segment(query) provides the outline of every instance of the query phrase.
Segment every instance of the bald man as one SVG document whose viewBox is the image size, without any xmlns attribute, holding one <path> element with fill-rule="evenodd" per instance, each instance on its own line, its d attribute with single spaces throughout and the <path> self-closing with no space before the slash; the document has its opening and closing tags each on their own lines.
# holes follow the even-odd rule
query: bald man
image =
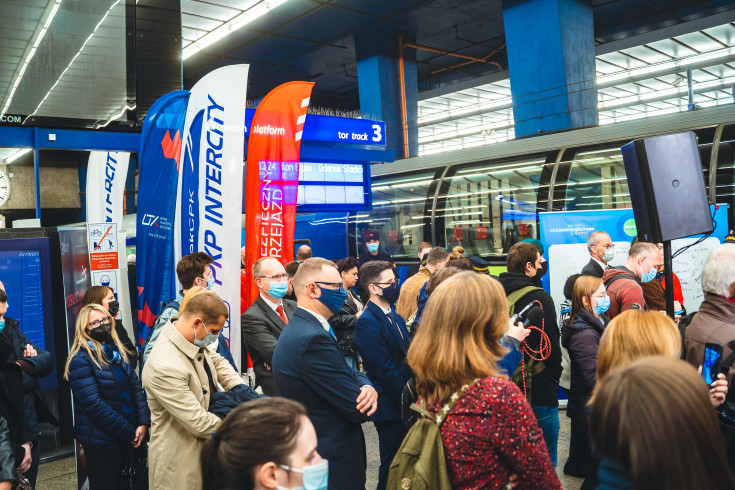
<svg viewBox="0 0 735 490">
<path fill-rule="evenodd" d="M 242 247 L 241 250 L 241 269 L 245 269 L 246 267 L 246 247 Z"/>
<path fill-rule="evenodd" d="M 297 250 L 296 256 L 296 260 L 300 263 L 312 257 L 312 250 L 310 246 L 306 245 L 301 245 Z"/>
</svg>

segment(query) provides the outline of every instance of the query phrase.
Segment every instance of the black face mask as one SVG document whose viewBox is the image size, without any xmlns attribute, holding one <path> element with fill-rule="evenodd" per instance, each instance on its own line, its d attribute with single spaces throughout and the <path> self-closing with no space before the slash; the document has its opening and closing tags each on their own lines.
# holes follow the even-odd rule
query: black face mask
<svg viewBox="0 0 735 490">
<path fill-rule="evenodd" d="M 111 340 L 111 335 L 112 323 L 106 323 L 100 325 L 89 332 L 89 336 L 94 340 L 101 343 Z"/>
<path fill-rule="evenodd" d="M 547 273 L 548 269 L 548 261 L 544 261 L 541 265 L 537 270 L 535 275 L 534 278 L 539 280 Z"/>
<path fill-rule="evenodd" d="M 400 286 L 396 283 L 389 286 L 382 288 L 382 292 L 381 297 L 386 300 L 390 305 L 394 304 L 398 300 L 400 293 Z"/>
<path fill-rule="evenodd" d="M 114 300 L 109 302 L 108 306 L 108 310 L 111 316 L 115 317 L 119 311 L 119 302 L 116 300 Z"/>
</svg>

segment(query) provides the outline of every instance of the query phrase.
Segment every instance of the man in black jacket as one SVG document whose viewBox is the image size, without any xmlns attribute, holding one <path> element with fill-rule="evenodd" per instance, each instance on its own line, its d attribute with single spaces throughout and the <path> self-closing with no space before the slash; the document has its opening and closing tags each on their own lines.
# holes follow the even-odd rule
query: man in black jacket
<svg viewBox="0 0 735 490">
<path fill-rule="evenodd" d="M 525 288 L 529 288 L 527 293 L 516 301 L 513 313 L 518 313 L 531 302 L 538 301 L 543 311 L 543 316 L 530 314 L 533 326 L 543 330 L 550 340 L 550 350 L 549 357 L 543 361 L 543 369 L 531 377 L 531 405 L 541 428 L 553 463 L 557 463 L 557 446 L 559 429 L 558 406 L 559 381 L 562 369 L 561 360 L 560 334 L 553 300 L 547 292 L 536 286 L 534 279 L 542 268 L 542 259 L 538 248 L 531 243 L 521 242 L 512 246 L 508 252 L 507 265 L 508 272 L 500 275 L 500 281 L 508 295 Z M 526 341 L 527 345 L 537 351 L 541 343 L 541 333 L 537 330 L 533 329 Z M 522 362 L 528 362 L 529 358 L 525 355 Z"/>
<path fill-rule="evenodd" d="M 279 336 L 293 314 L 296 307 L 296 303 L 285 298 L 288 287 L 288 275 L 283 266 L 277 259 L 270 257 L 264 257 L 255 262 L 252 271 L 256 285 L 260 292 L 258 297 L 242 316 L 241 326 L 242 332 L 243 352 L 249 352 L 256 377 L 256 386 L 261 386 L 263 393 L 269 396 L 279 396 L 278 390 L 273 379 L 272 368 L 272 356 Z"/>
<path fill-rule="evenodd" d="M 58 423 L 50 410 L 44 395 L 40 388 L 39 379 L 50 374 L 53 369 L 54 360 L 51 354 L 32 343 L 21 330 L 18 321 L 6 316 L 8 297 L 4 290 L 0 288 L 0 325 L 5 325 L 0 334 L 0 341 L 9 345 L 13 349 L 9 356 L 22 371 L 24 413 L 34 442 L 31 451 L 31 466 L 25 474 L 33 488 L 35 486 L 40 456 L 40 448 L 38 442 L 40 435 L 39 422 L 48 421 L 54 424 Z M 0 282 L 0 287 L 5 287 Z"/>
<path fill-rule="evenodd" d="M 595 231 L 589 235 L 587 242 L 587 247 L 591 258 L 588 264 L 582 269 L 581 274 L 602 278 L 605 271 L 609 268 L 608 264 L 614 257 L 614 247 L 610 237 L 606 232 L 600 231 Z"/>
</svg>

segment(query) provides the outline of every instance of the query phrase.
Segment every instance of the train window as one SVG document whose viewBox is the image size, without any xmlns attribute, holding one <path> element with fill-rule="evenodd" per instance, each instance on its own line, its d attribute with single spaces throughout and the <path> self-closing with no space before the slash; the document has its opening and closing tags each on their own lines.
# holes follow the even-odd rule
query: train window
<svg viewBox="0 0 735 490">
<path fill-rule="evenodd" d="M 568 177 L 565 182 L 558 180 L 555 186 L 555 195 L 558 196 L 557 190 L 562 189 L 563 201 L 562 210 L 590 210 L 627 208 L 631 206 L 623 159 L 619 145 L 609 148 L 577 151 L 572 160 L 568 164 Z M 561 167 L 565 166 L 565 162 L 561 162 Z"/>
<path fill-rule="evenodd" d="M 360 255 L 367 253 L 365 243 L 371 236 L 379 239 L 381 248 L 396 260 L 417 258 L 419 244 L 423 241 L 431 241 L 430 218 L 425 218 L 426 210 L 432 208 L 427 198 L 429 189 L 435 181 L 435 172 L 418 173 L 401 176 L 393 176 L 373 180 L 371 189 L 373 209 L 369 212 L 361 212 L 349 218 L 356 224 L 357 250 Z"/>
<path fill-rule="evenodd" d="M 435 225 L 437 234 L 443 232 L 446 246 L 451 249 L 457 245 L 465 249 L 465 256 L 488 256 L 504 254 L 513 244 L 526 238 L 538 238 L 537 211 L 546 211 L 538 202 L 539 192 L 545 187 L 548 195 L 548 184 L 541 184 L 541 176 L 545 166 L 550 170 L 554 163 L 548 163 L 544 155 L 521 160 L 490 165 L 486 164 L 460 168 L 452 177 L 445 179 L 437 204 Z"/>
<path fill-rule="evenodd" d="M 716 180 L 716 203 L 732 205 L 735 194 L 735 125 L 725 126 L 722 134 L 718 149 Z"/>
</svg>

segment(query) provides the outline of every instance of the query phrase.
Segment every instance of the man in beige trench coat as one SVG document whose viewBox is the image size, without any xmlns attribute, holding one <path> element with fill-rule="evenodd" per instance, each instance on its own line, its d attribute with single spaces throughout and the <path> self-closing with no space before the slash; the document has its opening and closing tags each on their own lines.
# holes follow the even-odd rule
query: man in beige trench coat
<svg viewBox="0 0 735 490">
<path fill-rule="evenodd" d="M 155 490 L 201 488 L 200 450 L 205 438 L 209 437 L 221 421 L 216 415 L 208 412 L 211 394 L 216 388 L 217 381 L 226 391 L 244 382 L 224 357 L 210 351 L 206 346 L 216 340 L 228 317 L 228 307 L 216 294 L 201 294 L 192 299 L 180 317 L 174 317 L 166 324 L 145 365 L 142 376 L 143 385 L 148 395 L 148 402 L 151 412 L 151 439 L 149 449 L 149 478 L 150 488 Z"/>
</svg>

